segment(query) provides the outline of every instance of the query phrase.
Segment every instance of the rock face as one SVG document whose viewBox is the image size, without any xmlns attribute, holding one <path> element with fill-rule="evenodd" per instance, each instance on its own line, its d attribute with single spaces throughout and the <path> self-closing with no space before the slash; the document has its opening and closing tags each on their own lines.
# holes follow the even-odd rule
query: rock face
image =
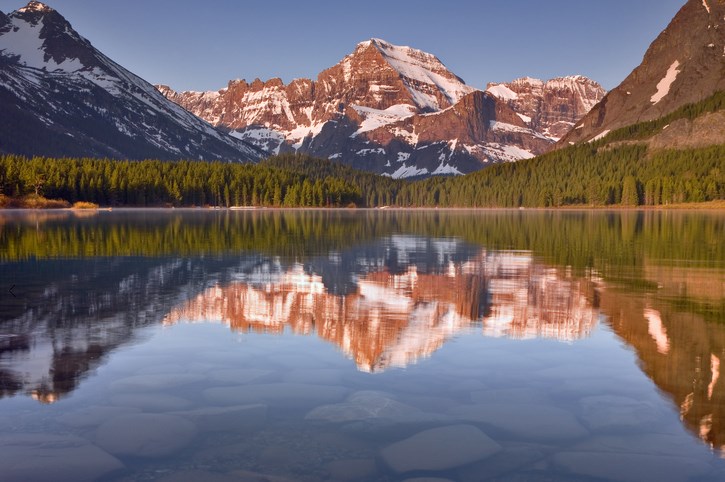
<svg viewBox="0 0 725 482">
<path fill-rule="evenodd" d="M 32 1 L 25 7 L 6 15 L 0 13 L 0 104 L 2 108 L 0 119 L 0 152 L 29 155 L 102 157 L 132 159 L 156 158 L 165 160 L 198 159 L 233 161 L 256 161 L 264 155 L 259 149 L 219 131 L 165 98 L 148 83 L 109 59 L 78 34 L 58 12 L 39 2 Z"/>
<path fill-rule="evenodd" d="M 156 86 L 166 97 L 218 127 L 230 130 L 233 135 L 271 152 L 305 152 L 397 178 L 433 175 L 452 175 L 472 172 L 491 162 L 514 161 L 547 151 L 567 124 L 556 123 L 577 121 L 590 101 L 564 101 L 566 113 L 558 113 L 560 92 L 552 88 L 548 91 L 550 111 L 542 115 L 532 112 L 537 126 L 542 125 L 557 135 L 547 134 L 530 125 L 509 103 L 496 96 L 472 88 L 451 72 L 433 55 L 409 47 L 397 46 L 379 39 L 371 39 L 357 45 L 354 51 L 334 66 L 320 73 L 316 80 L 296 79 L 286 85 L 279 79 L 231 82 L 218 92 L 176 92 L 167 86 Z M 575 86 L 587 84 L 583 79 L 571 82 Z"/>
<path fill-rule="evenodd" d="M 612 130 L 639 122 L 657 119 L 686 104 L 701 101 L 718 91 L 725 90 L 725 2 L 721 0 L 689 0 L 677 14 L 668 26 L 649 47 L 640 65 L 617 87 L 607 94 L 603 100 L 588 113 L 562 141 L 562 145 L 591 140 Z"/>
<path fill-rule="evenodd" d="M 576 122 L 591 110 L 604 96 L 606 92 L 600 84 L 583 76 L 572 76 L 555 78 L 547 81 L 526 77 L 515 80 L 509 83 L 488 83 L 487 91 L 502 100 L 515 111 L 528 127 L 549 137 L 557 140 L 569 132 Z"/>
</svg>

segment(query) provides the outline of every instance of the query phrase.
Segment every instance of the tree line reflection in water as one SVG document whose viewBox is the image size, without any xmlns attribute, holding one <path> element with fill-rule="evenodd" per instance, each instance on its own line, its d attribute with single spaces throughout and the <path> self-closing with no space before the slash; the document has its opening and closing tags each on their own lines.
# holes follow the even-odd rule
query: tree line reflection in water
<svg viewBox="0 0 725 482">
<path fill-rule="evenodd" d="M 220 213 L 117 213 L 78 218 L 67 214 L 32 216 L 4 215 L 0 223 L 0 256 L 3 272 L 16 283 L 19 299 L 4 299 L 0 311 L 0 387 L 3 396 L 26 394 L 50 403 L 70 393 L 118 348 L 134 340 L 140 328 L 160 323 L 221 322 L 240 332 L 313 334 L 338 346 L 364 372 L 405 366 L 432 354 L 460 332 L 515 338 L 547 337 L 569 342 L 588 336 L 601 320 L 635 351 L 643 371 L 678 408 L 685 425 L 715 449 L 725 446 L 725 393 L 719 367 L 725 356 L 725 277 L 724 216 L 710 213 L 518 213 L 350 213 L 320 212 Z"/>
</svg>

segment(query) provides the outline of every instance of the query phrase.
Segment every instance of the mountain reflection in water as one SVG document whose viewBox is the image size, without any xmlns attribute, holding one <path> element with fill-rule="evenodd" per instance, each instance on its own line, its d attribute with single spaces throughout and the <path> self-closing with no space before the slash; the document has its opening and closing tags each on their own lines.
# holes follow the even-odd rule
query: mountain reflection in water
<svg viewBox="0 0 725 482">
<path fill-rule="evenodd" d="M 351 370 L 367 384 L 356 389 L 376 389 L 380 379 L 407 383 L 404 377 L 424 372 L 460 340 L 470 349 L 472 338 L 498 336 L 504 340 L 474 340 L 499 344 L 489 359 L 483 356 L 477 362 L 496 360 L 496 369 L 510 364 L 514 368 L 487 376 L 482 385 L 498 389 L 512 383 L 506 376 L 521 376 L 529 391 L 551 390 L 544 394 L 568 410 L 566 396 L 576 389 L 582 398 L 604 394 L 612 399 L 637 397 L 633 389 L 622 398 L 612 382 L 602 385 L 588 367 L 606 368 L 608 360 L 588 360 L 588 349 L 608 336 L 623 343 L 606 354 L 612 356 L 613 371 L 632 365 L 629 354 L 644 374 L 636 388 L 659 388 L 658 408 L 675 409 L 672 420 L 717 453 L 725 453 L 725 215 L 696 213 L 114 213 L 80 218 L 63 214 L 0 216 L 0 268 L 4 283 L 16 285 L 17 298 L 0 293 L 0 399 L 8 405 L 29 397 L 50 404 L 83 392 L 83 384 L 104 377 L 100 370 L 148 338 L 165 335 L 146 328 L 190 323 L 223 323 L 243 338 L 248 333 L 262 334 L 269 341 L 291 333 L 325 340 L 351 360 L 360 372 L 377 372 L 381 376 L 369 377 Z M 572 348 L 583 364 L 579 372 L 564 365 L 545 365 L 558 357 L 552 346 Z M 464 363 L 435 368 L 449 374 L 466 371 Z M 528 352 L 532 348 L 545 346 L 546 354 Z M 508 344 L 508 340 L 540 340 Z M 538 370 L 552 370 L 540 379 Z"/>
<path fill-rule="evenodd" d="M 371 263 L 382 267 L 356 276 L 355 289 L 343 295 L 330 294 L 319 275 L 306 272 L 303 266 L 298 264 L 286 269 L 278 264 L 265 264 L 238 276 L 238 281 L 213 287 L 171 311 L 163 321 L 167 324 L 182 322 L 223 322 L 233 330 L 245 332 L 283 333 L 286 327 L 298 334 L 314 334 L 337 345 L 362 371 L 371 372 L 393 367 L 404 367 L 423 357 L 429 357 L 449 339 L 464 330 L 480 329 L 485 336 L 525 339 L 539 337 L 570 341 L 588 336 L 596 325 L 598 317 L 596 283 L 590 279 L 574 279 L 561 274 L 559 270 L 535 263 L 529 252 L 489 252 L 482 250 L 471 259 L 460 263 L 450 262 L 438 272 L 420 272 L 415 265 L 405 267 L 401 272 L 392 272 L 382 263 Z M 405 239 L 414 247 L 421 240 Z"/>
</svg>

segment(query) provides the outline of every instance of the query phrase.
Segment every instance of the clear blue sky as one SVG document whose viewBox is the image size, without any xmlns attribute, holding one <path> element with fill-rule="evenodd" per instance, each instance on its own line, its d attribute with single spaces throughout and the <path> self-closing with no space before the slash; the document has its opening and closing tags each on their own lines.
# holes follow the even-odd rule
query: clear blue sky
<svg viewBox="0 0 725 482">
<path fill-rule="evenodd" d="M 507 81 L 526 75 L 545 79 L 561 75 L 582 74 L 597 80 L 608 89 L 615 87 L 640 61 L 648 46 L 682 6 L 685 0 L 398 0 L 336 1 L 140 0 L 50 0 L 44 2 L 62 13 L 80 33 L 111 58 L 152 83 L 166 83 L 178 90 L 216 90 L 227 85 L 228 80 L 280 77 L 286 82 L 298 77 L 315 78 L 319 71 L 331 66 L 353 50 L 357 43 L 375 36 L 400 45 L 409 45 L 437 55 L 447 67 L 474 87 L 484 88 L 488 81 Z M 0 0 L 0 11 L 8 13 L 25 5 L 26 0 Z"/>
</svg>

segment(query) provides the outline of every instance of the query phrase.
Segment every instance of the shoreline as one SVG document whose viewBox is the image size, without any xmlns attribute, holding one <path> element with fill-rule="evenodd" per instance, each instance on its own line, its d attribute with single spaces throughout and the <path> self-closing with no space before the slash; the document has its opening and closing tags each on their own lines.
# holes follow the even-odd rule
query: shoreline
<svg viewBox="0 0 725 482">
<path fill-rule="evenodd" d="M 442 207 L 432 206 L 410 207 L 391 206 L 377 207 L 284 207 L 246 206 L 218 207 L 214 206 L 200 207 L 169 207 L 163 206 L 141 207 L 134 206 L 100 207 L 91 209 L 65 208 L 36 208 L 14 207 L 0 207 L 0 213 L 23 212 L 59 212 L 90 214 L 94 213 L 155 211 L 160 212 L 254 212 L 277 211 L 319 211 L 354 212 L 373 211 L 377 212 L 394 211 L 430 211 L 434 212 L 447 211 L 455 212 L 470 211 L 501 211 L 524 212 L 557 211 L 573 211 L 577 212 L 592 211 L 610 211 L 614 212 L 633 211 L 683 211 L 687 210 L 706 211 L 725 211 L 725 200 L 699 203 L 686 203 L 652 206 L 584 206 L 580 205 L 547 207 Z"/>
</svg>

